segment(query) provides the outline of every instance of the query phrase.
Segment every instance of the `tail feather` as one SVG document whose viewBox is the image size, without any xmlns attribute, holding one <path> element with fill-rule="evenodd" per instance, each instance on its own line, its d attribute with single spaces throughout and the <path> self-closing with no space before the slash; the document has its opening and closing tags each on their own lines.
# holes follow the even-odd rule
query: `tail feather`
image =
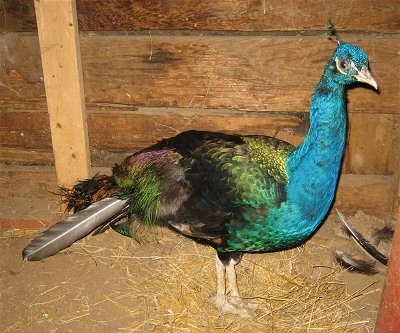
<svg viewBox="0 0 400 333">
<path fill-rule="evenodd" d="M 76 213 L 73 215 L 49 228 L 33 240 L 22 252 L 23 259 L 29 261 L 35 261 L 40 260 L 55 254 L 71 245 L 76 241 L 84 237 L 107 221 L 120 215 L 126 206 L 128 200 L 122 200 L 114 198 L 105 198 Z"/>
<path fill-rule="evenodd" d="M 120 221 L 122 219 L 128 217 L 127 211 L 129 206 L 126 206 L 122 211 L 114 216 L 106 222 L 99 226 L 93 230 L 92 236 L 95 236 L 99 234 L 103 233 L 111 227 L 111 228 L 115 229 L 114 227 L 116 223 Z"/>
<path fill-rule="evenodd" d="M 367 261 L 353 257 L 348 254 L 344 251 L 339 249 L 335 251 L 335 258 L 337 261 L 339 263 L 345 268 L 349 270 L 354 272 L 358 272 L 363 274 L 372 275 L 378 273 L 378 271 L 375 267 L 375 261 Z"/>
<path fill-rule="evenodd" d="M 381 241 L 391 242 L 393 238 L 394 234 L 394 229 L 391 225 L 387 225 L 382 228 L 378 229 L 374 231 L 369 242 L 375 246 L 379 245 Z"/>
<path fill-rule="evenodd" d="M 118 194 L 118 188 L 113 177 L 106 175 L 100 175 L 98 174 L 93 177 L 79 182 L 71 189 L 69 188 L 60 188 L 59 193 L 64 199 L 63 201 L 66 205 L 66 210 L 76 212 L 84 209 L 88 207 L 95 202 L 99 201 L 105 198 L 114 196 Z"/>
<path fill-rule="evenodd" d="M 387 266 L 388 262 L 388 257 L 382 253 L 374 246 L 368 241 L 357 231 L 350 226 L 347 222 L 343 214 L 341 213 L 337 210 L 337 213 L 340 219 L 340 220 L 354 240 L 355 240 L 357 244 L 359 244 L 364 251 L 375 260 Z"/>
</svg>

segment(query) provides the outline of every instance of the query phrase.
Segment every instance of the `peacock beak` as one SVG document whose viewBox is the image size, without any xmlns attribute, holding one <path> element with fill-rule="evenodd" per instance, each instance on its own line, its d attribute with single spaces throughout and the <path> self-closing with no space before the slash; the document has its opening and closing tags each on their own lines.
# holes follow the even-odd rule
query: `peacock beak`
<svg viewBox="0 0 400 333">
<path fill-rule="evenodd" d="M 366 83 L 370 85 L 376 89 L 377 90 L 378 90 L 378 86 L 375 80 L 372 76 L 370 72 L 366 66 L 362 66 L 361 70 L 358 71 L 356 75 L 353 76 L 360 82 Z"/>
</svg>

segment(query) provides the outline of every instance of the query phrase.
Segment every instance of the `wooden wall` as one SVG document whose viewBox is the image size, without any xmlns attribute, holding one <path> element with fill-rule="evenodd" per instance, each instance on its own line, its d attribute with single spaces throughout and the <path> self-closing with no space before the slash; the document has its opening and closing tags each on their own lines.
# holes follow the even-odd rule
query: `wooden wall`
<svg viewBox="0 0 400 333">
<path fill-rule="evenodd" d="M 400 0 L 312 1 L 245 0 L 235 1 L 107 1 L 77 0 L 82 63 L 91 151 L 104 153 L 94 162 L 98 165 L 104 165 L 110 153 L 129 153 L 163 138 L 188 129 L 214 130 L 232 132 L 275 135 L 297 145 L 307 131 L 309 96 L 336 44 L 323 34 L 329 18 L 334 22 L 344 41 L 353 42 L 365 49 L 369 56 L 372 73 L 379 85 L 379 93 L 367 88 L 351 89 L 348 94 L 349 138 L 342 173 L 364 175 L 396 175 L 399 169 L 400 123 Z M 53 164 L 53 158 L 33 0 L 4 0 L 0 9 L 0 27 L 4 32 L 0 37 L 0 162 L 30 164 Z"/>
</svg>

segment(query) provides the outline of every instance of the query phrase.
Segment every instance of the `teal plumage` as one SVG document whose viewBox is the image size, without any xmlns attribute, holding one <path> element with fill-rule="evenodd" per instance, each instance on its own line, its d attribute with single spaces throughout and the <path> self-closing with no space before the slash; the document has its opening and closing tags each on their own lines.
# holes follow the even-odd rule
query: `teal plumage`
<svg viewBox="0 0 400 333">
<path fill-rule="evenodd" d="M 221 310 L 242 314 L 247 313 L 242 309 L 238 309 L 238 300 L 231 304 L 228 295 L 239 298 L 234 267 L 240 260 L 242 252 L 259 252 L 278 251 L 302 244 L 312 235 L 325 218 L 334 198 L 346 137 L 346 86 L 357 81 L 377 86 L 368 69 L 368 58 L 361 49 L 351 44 L 339 44 L 327 64 L 323 74 L 312 95 L 310 110 L 310 129 L 303 142 L 296 148 L 286 142 L 266 136 L 243 136 L 209 132 L 189 131 L 159 142 L 130 156 L 114 168 L 111 176 L 99 176 L 79 183 L 71 190 L 65 190 L 69 207 L 80 211 L 95 202 L 110 197 L 125 200 L 123 213 L 112 218 L 112 225 L 119 233 L 136 237 L 134 224 L 140 219 L 145 225 L 166 224 L 185 235 L 216 248 L 217 255 L 217 305 Z M 23 252 L 27 261 L 44 258 L 31 255 L 34 246 L 29 247 Z M 226 273 L 230 288 L 226 289 L 224 279 Z M 127 217 L 127 222 L 115 223 L 123 217 Z M 100 226 L 108 221 L 99 221 Z"/>
</svg>

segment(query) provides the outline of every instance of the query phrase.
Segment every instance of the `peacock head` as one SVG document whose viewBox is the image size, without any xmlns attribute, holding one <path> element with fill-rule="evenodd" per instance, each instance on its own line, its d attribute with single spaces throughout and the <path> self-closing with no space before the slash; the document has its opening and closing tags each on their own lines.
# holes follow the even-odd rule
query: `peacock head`
<svg viewBox="0 0 400 333">
<path fill-rule="evenodd" d="M 333 63 L 331 63 L 331 68 L 333 69 L 333 73 L 336 73 L 335 78 L 339 83 L 346 85 L 357 81 L 369 84 L 376 89 L 378 89 L 377 85 L 368 68 L 368 57 L 362 49 L 349 43 L 339 43 L 332 57 Z"/>
</svg>

